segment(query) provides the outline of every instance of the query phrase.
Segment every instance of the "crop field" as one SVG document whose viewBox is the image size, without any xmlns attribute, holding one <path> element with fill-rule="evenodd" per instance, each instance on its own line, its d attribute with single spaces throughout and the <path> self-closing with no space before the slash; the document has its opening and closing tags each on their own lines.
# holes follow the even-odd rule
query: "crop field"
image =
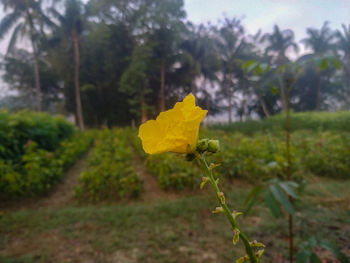
<svg viewBox="0 0 350 263">
<path fill-rule="evenodd" d="M 25 113 L 11 114 L 0 111 L 0 262 L 118 262 L 122 263 L 145 262 L 231 262 L 245 253 L 241 243 L 233 247 L 231 228 L 222 214 L 213 214 L 216 204 L 211 188 L 207 186 L 200 190 L 202 172 L 196 161 L 187 161 L 184 155 L 171 153 L 147 155 L 143 150 L 135 128 L 117 128 L 80 132 L 62 118 L 35 113 Z M 317 116 L 323 124 L 314 119 L 313 124 L 291 131 L 292 178 L 298 185 L 293 211 L 296 254 L 313 252 L 324 262 L 347 262 L 342 257 L 350 257 L 350 144 L 349 124 L 345 121 L 349 113 L 343 112 L 342 124 L 331 122 L 332 118 Z M 215 171 L 230 207 L 244 214 L 237 219 L 251 240 L 257 240 L 266 246 L 262 262 L 284 263 L 288 257 L 288 228 L 287 213 L 283 204 L 275 203 L 280 214 L 276 217 L 270 204 L 260 195 L 248 208 L 247 201 L 252 189 L 273 180 L 286 180 L 286 161 L 285 135 L 283 129 L 262 123 L 254 124 L 254 133 L 249 127 L 253 124 L 248 122 L 230 126 L 220 126 L 201 128 L 199 137 L 218 139 L 222 147 L 217 154 L 207 156 L 210 162 L 221 164 Z M 295 125 L 304 125 L 303 116 L 294 114 Z M 278 124 L 278 119 L 268 121 Z"/>
</svg>

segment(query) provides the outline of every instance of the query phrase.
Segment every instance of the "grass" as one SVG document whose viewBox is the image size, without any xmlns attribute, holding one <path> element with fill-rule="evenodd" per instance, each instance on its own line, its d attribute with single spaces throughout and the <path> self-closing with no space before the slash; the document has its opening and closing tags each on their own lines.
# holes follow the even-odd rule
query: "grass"
<svg viewBox="0 0 350 263">
<path fill-rule="evenodd" d="M 72 206 L 7 212 L 0 218 L 0 262 L 7 262 L 147 262 L 177 263 L 186 262 L 231 262 L 244 254 L 242 244 L 232 246 L 232 232 L 223 215 L 215 215 L 210 212 L 216 205 L 216 201 L 209 190 L 200 195 L 186 197 L 170 201 L 160 201 L 156 203 L 127 203 L 81 206 Z M 346 244 L 350 244 L 349 209 L 350 195 L 348 191 L 350 182 L 327 180 L 321 180 L 310 184 L 302 201 L 297 203 L 300 212 L 296 212 L 296 223 L 297 243 L 311 235 L 337 243 L 345 252 Z M 261 241 L 267 246 L 264 262 L 270 262 L 287 252 L 287 226 L 285 218 L 274 219 L 265 206 L 258 204 L 249 215 L 241 218 L 239 222 L 250 238 Z M 245 188 L 227 189 L 230 207 L 241 210 L 244 199 L 249 189 Z"/>
<path fill-rule="evenodd" d="M 311 112 L 293 113 L 291 116 L 291 131 L 302 130 L 310 130 L 319 132 L 326 131 L 350 131 L 350 111 L 341 111 L 337 112 Z M 281 114 L 269 117 L 262 120 L 249 120 L 242 122 L 236 122 L 228 125 L 226 124 L 212 125 L 211 128 L 220 130 L 240 132 L 247 135 L 251 135 L 257 132 L 266 132 L 279 133 L 280 131 L 285 129 L 285 115 Z"/>
</svg>

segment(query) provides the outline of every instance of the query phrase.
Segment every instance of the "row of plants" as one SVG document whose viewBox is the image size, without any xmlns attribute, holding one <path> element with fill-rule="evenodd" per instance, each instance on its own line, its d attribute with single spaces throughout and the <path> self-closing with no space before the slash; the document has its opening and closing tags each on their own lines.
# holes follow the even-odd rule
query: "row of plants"
<svg viewBox="0 0 350 263">
<path fill-rule="evenodd" d="M 306 130 L 310 130 L 319 132 L 328 131 L 336 131 L 340 132 L 345 131 L 350 131 L 350 111 L 340 111 L 338 112 L 313 112 L 291 113 L 290 118 L 290 123 L 291 131 Z M 252 135 L 257 132 L 262 132 L 279 133 L 285 130 L 285 113 L 268 117 L 262 120 L 249 120 L 242 122 L 237 122 L 230 124 L 220 124 L 212 125 L 211 128 L 221 130 L 233 132 L 239 132 L 248 135 Z"/>
<path fill-rule="evenodd" d="M 3 109 L 0 113 L 0 159 L 9 162 L 13 164 L 21 162 L 22 156 L 27 149 L 26 144 L 31 141 L 36 142 L 38 148 L 49 151 L 55 151 L 62 141 L 69 138 L 74 135 L 76 128 L 61 116 L 54 117 L 46 113 L 38 113 L 26 111 L 15 113 L 10 113 Z"/>
<path fill-rule="evenodd" d="M 218 172 L 229 178 L 244 178 L 254 182 L 275 178 L 285 179 L 287 165 L 286 154 L 286 148 L 283 140 L 285 135 L 282 132 L 278 134 L 266 134 L 258 133 L 251 137 L 246 136 L 239 133 L 230 133 L 207 131 L 203 132 L 219 138 L 222 143 L 221 152 L 216 157 L 215 161 L 223 164 L 218 168 Z M 291 134 L 292 141 L 290 149 L 292 164 L 291 168 L 293 176 L 296 180 L 302 180 L 308 175 L 312 175 L 339 178 L 349 178 L 350 174 L 350 135 L 345 132 L 323 132 L 315 133 L 311 131 L 297 131 Z"/>
<path fill-rule="evenodd" d="M 241 133 L 236 133 L 207 129 L 202 129 L 200 133 L 200 137 L 207 137 L 219 139 L 221 143 L 221 151 L 214 156 L 208 156 L 209 161 L 222 164 L 217 168 L 217 172 L 226 178 L 230 179 L 239 178 L 246 179 L 254 183 L 264 181 L 275 178 L 285 179 L 287 166 L 286 154 L 285 137 L 284 132 L 274 133 L 256 133 L 253 137 L 247 136 Z M 292 172 L 294 180 L 301 181 L 312 175 L 336 178 L 349 178 L 350 174 L 350 135 L 345 132 L 316 132 L 304 130 L 292 132 L 291 156 L 292 160 Z M 134 130 L 128 130 L 129 140 L 140 155 L 145 160 L 145 164 L 148 170 L 155 175 L 161 188 L 181 190 L 185 188 L 196 188 L 200 179 L 200 171 L 190 163 L 186 161 L 184 157 L 170 153 L 165 153 L 145 156 L 142 150 L 140 141 Z"/>
<path fill-rule="evenodd" d="M 159 185 L 163 190 L 175 190 L 192 189 L 197 188 L 200 181 L 200 172 L 198 167 L 191 165 L 191 163 L 185 160 L 183 156 L 176 155 L 171 153 L 165 153 L 154 155 L 147 155 L 142 148 L 141 140 L 137 135 L 137 130 L 130 128 L 125 128 L 124 130 L 128 140 L 132 145 L 135 151 L 144 162 L 144 164 L 149 172 L 153 174 L 156 178 Z"/>
<path fill-rule="evenodd" d="M 96 201 L 136 197 L 140 194 L 143 188 L 143 184 L 134 166 L 134 151 L 132 146 L 129 141 L 129 135 L 127 130 L 119 129 L 108 130 L 106 129 L 99 132 L 95 141 L 95 146 L 89 154 L 86 170 L 79 176 L 78 185 L 75 190 L 76 197 L 80 200 Z"/>
<path fill-rule="evenodd" d="M 0 160 L 0 199 L 9 199 L 33 196 L 45 193 L 55 184 L 61 181 L 67 168 L 76 162 L 77 159 L 89 149 L 93 141 L 94 136 L 94 132 L 77 132 L 71 138 L 61 141 L 56 150 L 50 151 L 40 148 L 40 144 L 35 141 L 28 141 L 23 148 L 23 154 L 18 162 L 15 163 L 4 159 Z"/>
</svg>

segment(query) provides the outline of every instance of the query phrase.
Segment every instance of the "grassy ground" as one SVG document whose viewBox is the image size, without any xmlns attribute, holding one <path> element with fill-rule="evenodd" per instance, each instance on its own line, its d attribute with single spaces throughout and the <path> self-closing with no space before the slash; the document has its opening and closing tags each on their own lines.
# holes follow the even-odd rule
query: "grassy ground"
<svg viewBox="0 0 350 263">
<path fill-rule="evenodd" d="M 147 201 L 122 202 L 113 204 L 79 205 L 72 203 L 60 206 L 7 211 L 0 217 L 0 262 L 116 262 L 120 263 L 147 262 L 157 263 L 184 262 L 231 262 L 244 254 L 241 243 L 236 246 L 232 245 L 232 232 L 223 215 L 215 215 L 210 212 L 217 205 L 209 188 L 201 193 L 189 196 Z M 310 183 L 304 197 L 297 205 L 299 210 L 296 214 L 296 244 L 312 235 L 337 243 L 344 253 L 350 256 L 350 182 L 325 180 Z M 248 216 L 240 218 L 240 223 L 251 239 L 262 241 L 267 247 L 264 262 L 284 262 L 287 250 L 287 223 L 286 218 L 274 219 L 264 205 L 257 205 Z M 240 184 L 226 188 L 230 207 L 240 210 L 249 187 L 244 183 Z M 318 251 L 327 262 L 334 262 L 326 252 Z"/>
</svg>

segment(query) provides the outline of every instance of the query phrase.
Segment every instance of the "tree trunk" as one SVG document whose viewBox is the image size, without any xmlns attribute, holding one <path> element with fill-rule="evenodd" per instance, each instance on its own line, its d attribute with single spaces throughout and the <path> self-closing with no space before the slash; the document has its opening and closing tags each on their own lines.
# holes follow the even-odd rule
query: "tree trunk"
<svg viewBox="0 0 350 263">
<path fill-rule="evenodd" d="M 257 93 L 258 98 L 264 113 L 267 118 L 268 116 L 269 118 L 270 114 L 268 110 L 264 100 L 263 100 L 262 96 L 261 96 L 258 94 Z"/>
<path fill-rule="evenodd" d="M 197 95 L 198 89 L 196 83 L 196 78 L 194 75 L 192 82 L 192 92 L 195 98 L 197 99 Z"/>
<path fill-rule="evenodd" d="M 319 78 L 317 92 L 316 110 L 318 111 L 320 110 L 321 102 L 322 93 L 321 88 L 321 75 Z"/>
<path fill-rule="evenodd" d="M 161 85 L 160 90 L 160 94 L 159 99 L 160 99 L 159 103 L 159 107 L 160 111 L 165 111 L 165 65 L 165 60 L 163 57 L 161 61 L 160 71 Z"/>
<path fill-rule="evenodd" d="M 41 95 L 40 78 L 39 74 L 38 55 L 37 50 L 35 45 L 34 36 L 34 27 L 31 13 L 29 12 L 30 4 L 29 6 L 29 1 L 26 1 L 26 12 L 27 18 L 29 22 L 30 32 L 30 39 L 32 46 L 34 57 L 34 72 L 35 86 L 35 90 L 37 102 L 37 106 L 36 107 L 39 112 L 42 110 L 41 99 Z"/>
<path fill-rule="evenodd" d="M 141 106 L 141 124 L 146 122 L 147 121 L 147 117 L 146 106 L 144 93 L 147 88 L 148 84 L 148 82 L 147 77 L 144 82 L 144 86 L 142 91 L 140 100 Z"/>
<path fill-rule="evenodd" d="M 74 45 L 75 64 L 74 71 L 74 82 L 75 86 L 76 106 L 76 112 L 78 124 L 80 130 L 84 130 L 84 121 L 83 116 L 81 99 L 80 88 L 79 74 L 80 66 L 80 60 L 79 45 L 78 36 L 76 31 L 73 31 L 72 37 Z"/>
<path fill-rule="evenodd" d="M 232 123 L 232 95 L 230 91 L 228 94 L 228 118 L 229 125 L 230 124 Z"/>
<path fill-rule="evenodd" d="M 32 44 L 34 53 L 34 69 L 35 85 L 35 89 L 37 104 L 37 111 L 42 111 L 41 93 L 40 80 L 39 69 L 38 60 L 38 56 L 35 49 L 33 41 L 32 40 Z"/>
</svg>

